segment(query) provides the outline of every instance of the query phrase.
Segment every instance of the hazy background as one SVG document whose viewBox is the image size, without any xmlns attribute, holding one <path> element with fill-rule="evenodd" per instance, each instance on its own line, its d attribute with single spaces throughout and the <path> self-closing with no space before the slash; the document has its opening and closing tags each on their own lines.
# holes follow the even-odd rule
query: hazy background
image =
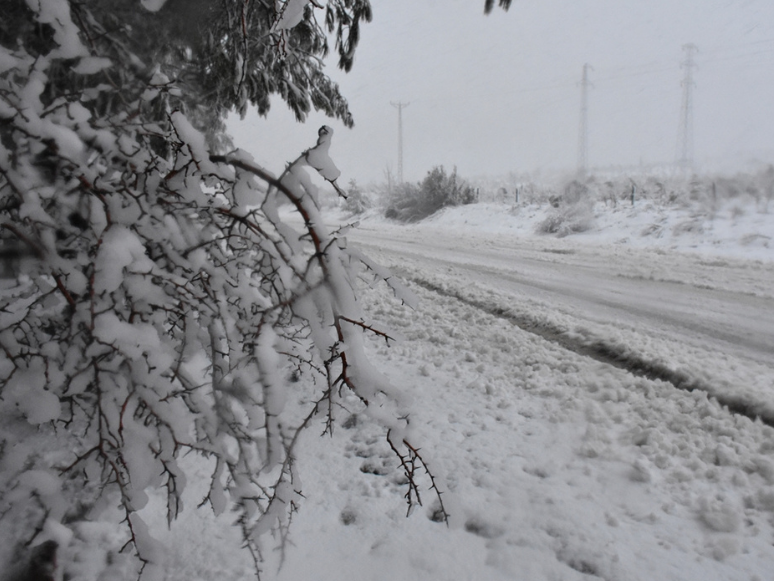
<svg viewBox="0 0 774 581">
<path fill-rule="evenodd" d="M 433 165 L 457 166 L 460 174 L 469 177 L 527 171 L 575 168 L 577 160 L 582 64 L 592 65 L 588 115 L 590 168 L 673 162 L 675 158 L 680 117 L 683 44 L 697 44 L 694 98 L 695 160 L 699 169 L 735 170 L 751 160 L 774 162 L 774 0 L 516 0 L 508 13 L 498 9 L 484 17 L 482 0 L 372 0 L 374 20 L 363 27 L 354 68 L 348 75 L 335 68 L 335 55 L 328 59 L 329 75 L 340 84 L 356 120 L 352 129 L 313 113 L 306 124 L 298 124 L 282 102 L 276 99 L 267 120 L 252 112 L 243 120 L 232 116 L 228 124 L 236 143 L 275 173 L 316 140 L 318 126 L 326 123 L 335 129 L 331 154 L 342 171 L 341 181 L 384 181 L 385 167 L 397 171 L 397 111 L 389 102 L 410 102 L 403 111 L 404 179 L 419 181 Z"/>
</svg>

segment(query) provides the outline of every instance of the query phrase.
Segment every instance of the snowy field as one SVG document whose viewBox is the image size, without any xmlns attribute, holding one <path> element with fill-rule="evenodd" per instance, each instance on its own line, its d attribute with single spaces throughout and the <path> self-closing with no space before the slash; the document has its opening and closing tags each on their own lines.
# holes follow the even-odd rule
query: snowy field
<svg viewBox="0 0 774 581">
<path fill-rule="evenodd" d="M 437 499 L 427 490 L 422 505 L 407 517 L 403 476 L 381 430 L 364 421 L 357 400 L 339 412 L 334 437 L 319 437 L 324 425 L 312 426 L 298 448 L 305 500 L 294 519 L 287 547 L 267 552 L 262 578 L 286 581 L 395 580 L 652 581 L 766 581 L 774 569 L 774 428 L 747 416 L 774 412 L 774 215 L 749 210 L 721 213 L 706 221 L 645 203 L 612 211 L 599 205 L 591 230 L 562 238 L 534 234 L 547 208 L 480 204 L 446 210 L 423 223 L 405 226 L 367 215 L 348 240 L 402 276 L 420 301 L 415 311 L 399 303 L 383 285 L 362 285 L 361 298 L 368 317 L 399 340 L 389 346 L 375 339 L 368 344 L 373 363 L 414 400 L 414 437 L 437 477 L 451 526 L 437 522 Z M 252 562 L 227 514 L 216 519 L 208 510 L 194 510 L 206 492 L 208 466 L 192 460 L 185 513 L 168 531 L 161 499 L 155 498 L 143 514 L 166 557 L 166 581 L 233 581 L 253 578 Z M 78 580 L 122 579 L 123 564 L 107 550 L 122 543 L 109 526 L 79 527 L 73 537 L 59 537 L 82 562 Z M 309 401 L 315 387 L 303 376 L 292 396 Z M 729 401 L 739 413 L 731 412 L 710 395 Z M 333 211 L 331 225 L 349 219 Z"/>
<path fill-rule="evenodd" d="M 367 216 L 350 240 L 406 276 L 420 303 L 414 312 L 399 303 L 383 287 L 363 288 L 362 299 L 368 315 L 401 339 L 397 344 L 371 343 L 371 358 L 394 384 L 413 394 L 416 409 L 412 421 L 423 450 L 440 480 L 452 526 L 435 523 L 436 500 L 427 492 L 424 506 L 407 517 L 402 476 L 381 432 L 359 420 L 357 403 L 342 411 L 333 439 L 317 437 L 323 426 L 307 432 L 300 461 L 306 499 L 294 521 L 288 548 L 268 555 L 263 577 L 290 581 L 355 579 L 492 580 L 767 580 L 774 569 L 774 428 L 724 408 L 702 390 L 682 391 L 668 381 L 641 376 L 513 324 L 519 313 L 574 327 L 574 338 L 591 335 L 628 344 L 655 360 L 711 385 L 738 388 L 738 398 L 765 407 L 774 385 L 774 328 L 760 329 L 760 353 L 717 351 L 722 342 L 689 344 L 667 329 L 638 330 L 558 306 L 553 313 L 551 295 L 517 296 L 453 267 L 450 256 L 423 257 L 423 249 L 456 244 L 489 257 L 491 272 L 503 247 L 543 256 L 558 268 L 580 262 L 593 270 L 612 263 L 622 280 L 655 281 L 693 291 L 741 296 L 771 307 L 774 294 L 774 215 L 754 212 L 722 216 L 689 231 L 678 227 L 688 217 L 643 206 L 598 215 L 593 230 L 561 239 L 533 234 L 542 216 L 537 208 L 481 204 L 448 210 L 419 225 L 400 226 Z M 226 516 L 218 521 L 204 511 L 190 511 L 168 532 L 157 517 L 154 528 L 168 555 L 167 580 L 249 579 L 252 566 Z M 702 303 L 690 313 L 699 321 L 708 317 Z M 204 493 L 192 482 L 189 507 Z M 309 386 L 301 382 L 297 397 L 307 397 Z"/>
</svg>

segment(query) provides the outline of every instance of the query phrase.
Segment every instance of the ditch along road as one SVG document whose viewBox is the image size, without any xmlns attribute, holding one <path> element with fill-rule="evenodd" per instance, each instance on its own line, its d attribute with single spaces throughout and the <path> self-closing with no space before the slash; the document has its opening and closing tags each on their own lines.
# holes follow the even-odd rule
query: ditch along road
<svg viewBox="0 0 774 581">
<path fill-rule="evenodd" d="M 348 241 L 400 276 L 434 292 L 457 299 L 499 317 L 574 352 L 627 370 L 634 374 L 671 383 L 681 389 L 705 391 L 731 410 L 774 426 L 774 264 L 664 250 L 635 249 L 621 245 L 588 245 L 569 238 L 527 238 L 450 232 L 430 226 L 399 226 L 387 224 L 368 224 L 348 232 Z"/>
</svg>

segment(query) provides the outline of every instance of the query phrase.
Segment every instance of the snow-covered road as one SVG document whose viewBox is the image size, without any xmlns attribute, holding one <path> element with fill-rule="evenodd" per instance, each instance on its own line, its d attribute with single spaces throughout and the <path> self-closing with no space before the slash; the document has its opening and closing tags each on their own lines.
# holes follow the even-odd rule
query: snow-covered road
<svg viewBox="0 0 774 581">
<path fill-rule="evenodd" d="M 522 322 L 527 309 L 541 328 L 569 324 L 589 326 L 609 343 L 617 340 L 610 332 L 621 324 L 604 318 L 605 308 L 593 306 L 594 317 L 573 311 L 551 318 L 550 313 L 567 305 L 505 283 L 492 291 L 499 277 L 477 278 L 481 269 L 496 270 L 497 251 L 490 253 L 486 244 L 473 251 L 476 263 L 465 259 L 465 240 L 452 252 L 431 245 L 429 253 L 404 248 L 383 232 L 362 234 L 371 251 L 406 275 L 421 304 L 412 312 L 381 287 L 363 293 L 367 315 L 404 336 L 392 349 L 374 341 L 373 359 L 392 381 L 414 395 L 417 436 L 443 480 L 452 517 L 451 531 L 432 522 L 433 503 L 404 520 L 398 505 L 400 474 L 376 430 L 357 423 L 333 438 L 346 455 L 343 465 L 329 444 L 311 437 L 301 462 L 315 467 L 306 482 L 324 491 L 312 495 L 299 517 L 297 544 L 278 578 L 287 580 L 356 578 L 383 581 L 395 579 L 552 581 L 559 580 L 645 581 L 652 579 L 679 581 L 763 581 L 774 567 L 772 540 L 774 500 L 774 429 L 724 409 L 700 390 L 689 393 L 668 382 L 639 377 L 512 324 L 510 313 Z M 650 319 L 641 343 L 672 350 L 657 319 Z M 774 374 L 769 370 L 761 380 L 770 384 Z M 346 477 L 359 468 L 363 477 Z M 512 275 L 519 265 L 502 269 Z M 685 347 L 675 357 L 693 353 Z M 426 231 L 424 241 L 437 238 Z"/>
<path fill-rule="evenodd" d="M 704 389 L 727 403 L 774 420 L 774 264 L 728 259 L 709 259 L 697 255 L 610 246 L 583 245 L 569 239 L 513 239 L 447 232 L 437 228 L 404 228 L 382 224 L 377 227 L 357 229 L 349 238 L 370 254 L 422 285 L 458 297 L 490 312 L 507 315 L 512 322 L 572 349 L 684 387 Z"/>
</svg>

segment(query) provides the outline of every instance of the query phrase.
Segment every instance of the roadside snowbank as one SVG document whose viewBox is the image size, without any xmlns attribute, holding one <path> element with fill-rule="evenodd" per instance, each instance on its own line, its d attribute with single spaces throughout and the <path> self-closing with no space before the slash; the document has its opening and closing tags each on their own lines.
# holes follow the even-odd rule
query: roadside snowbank
<svg viewBox="0 0 774 581">
<path fill-rule="evenodd" d="M 762 212 L 753 204 L 742 205 L 728 203 L 712 213 L 702 208 L 683 206 L 666 206 L 644 199 L 634 204 L 620 203 L 613 207 L 599 201 L 593 205 L 589 231 L 568 235 L 573 244 L 604 245 L 615 245 L 699 253 L 710 256 L 719 256 L 753 260 L 774 261 L 774 211 Z M 539 234 L 539 227 L 548 217 L 561 212 L 547 204 L 531 204 L 509 205 L 493 203 L 482 203 L 445 208 L 419 224 L 400 226 L 404 228 L 428 231 L 436 229 L 452 232 L 485 234 L 489 236 L 513 236 L 521 238 L 555 239 L 556 235 Z M 385 220 L 377 211 L 372 211 L 362 217 L 362 224 L 396 224 Z"/>
</svg>

